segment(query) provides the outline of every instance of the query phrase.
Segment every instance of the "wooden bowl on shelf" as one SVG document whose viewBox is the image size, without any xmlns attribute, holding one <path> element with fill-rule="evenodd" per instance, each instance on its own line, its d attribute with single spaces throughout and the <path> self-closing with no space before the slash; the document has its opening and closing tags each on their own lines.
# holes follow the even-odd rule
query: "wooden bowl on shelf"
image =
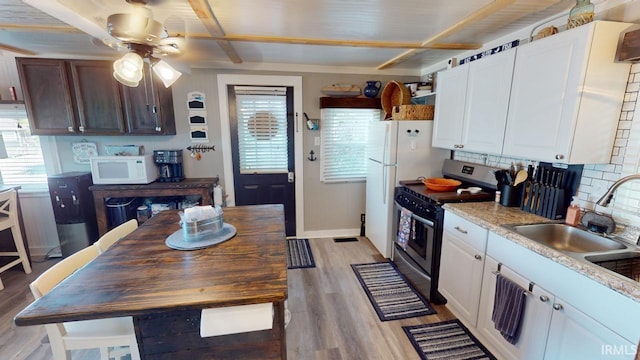
<svg viewBox="0 0 640 360">
<path fill-rule="evenodd" d="M 458 180 L 442 178 L 431 178 L 423 180 L 424 185 L 430 190 L 446 192 L 444 191 L 453 191 L 457 189 L 462 183 Z"/>
</svg>

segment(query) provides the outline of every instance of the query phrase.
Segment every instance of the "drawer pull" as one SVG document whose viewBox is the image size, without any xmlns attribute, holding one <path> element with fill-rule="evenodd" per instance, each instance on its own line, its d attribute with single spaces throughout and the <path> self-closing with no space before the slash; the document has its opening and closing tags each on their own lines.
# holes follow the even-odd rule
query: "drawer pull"
<svg viewBox="0 0 640 360">
<path fill-rule="evenodd" d="M 539 301 L 546 302 L 549 300 L 549 297 L 545 295 L 541 295 L 539 299 L 541 300 Z"/>
<path fill-rule="evenodd" d="M 563 309 L 563 305 L 561 304 L 556 303 L 553 305 L 553 309 L 556 310 L 561 310 Z"/>
<path fill-rule="evenodd" d="M 482 256 L 477 254 L 473 257 L 477 260 L 482 260 Z"/>
<path fill-rule="evenodd" d="M 457 226 L 453 228 L 463 234 L 468 234 L 468 231 L 465 230 Z"/>
</svg>

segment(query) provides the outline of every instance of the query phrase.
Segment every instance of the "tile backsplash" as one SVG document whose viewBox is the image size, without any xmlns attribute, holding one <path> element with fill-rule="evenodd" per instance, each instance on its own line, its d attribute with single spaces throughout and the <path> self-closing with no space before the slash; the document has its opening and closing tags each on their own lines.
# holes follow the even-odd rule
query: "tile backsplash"
<svg viewBox="0 0 640 360">
<path fill-rule="evenodd" d="M 638 103 L 638 96 L 640 89 L 640 64 L 632 64 L 630 73 L 612 153 L 610 164 L 585 164 L 579 187 L 575 196 L 575 200 L 584 211 L 593 211 L 611 215 L 618 225 L 615 233 L 630 242 L 637 242 L 640 231 L 640 180 L 629 181 L 618 188 L 611 203 L 608 207 L 600 207 L 595 204 L 613 183 L 624 176 L 640 173 L 640 107 Z M 530 160 L 454 151 L 454 159 L 484 164 L 508 169 L 512 162 L 525 168 L 529 163 L 538 164 Z"/>
</svg>

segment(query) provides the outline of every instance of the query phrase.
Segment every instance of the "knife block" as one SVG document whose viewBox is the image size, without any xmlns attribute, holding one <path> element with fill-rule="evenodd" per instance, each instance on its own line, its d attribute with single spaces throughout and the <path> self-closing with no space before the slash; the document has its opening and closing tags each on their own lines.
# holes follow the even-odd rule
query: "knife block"
<svg viewBox="0 0 640 360">
<path fill-rule="evenodd" d="M 540 162 L 535 172 L 536 176 L 527 181 L 521 194 L 520 203 L 520 208 L 524 211 L 539 215 L 554 220 L 563 219 L 566 215 L 567 207 L 578 188 L 582 174 L 583 164 L 576 165 L 556 164 Z"/>
</svg>

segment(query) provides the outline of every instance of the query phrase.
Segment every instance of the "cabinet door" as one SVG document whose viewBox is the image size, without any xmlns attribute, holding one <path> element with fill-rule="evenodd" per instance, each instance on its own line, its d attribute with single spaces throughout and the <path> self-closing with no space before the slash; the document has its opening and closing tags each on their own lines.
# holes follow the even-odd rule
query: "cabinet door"
<svg viewBox="0 0 640 360">
<path fill-rule="evenodd" d="M 154 77 L 147 73 L 138 87 L 121 86 L 127 124 L 128 132 L 132 134 L 143 135 L 170 135 L 176 133 L 171 89 L 165 88 L 161 81 L 154 79 Z"/>
<path fill-rule="evenodd" d="M 16 58 L 17 66 L 32 134 L 39 135 L 66 135 L 75 131 L 74 120 L 74 108 L 69 85 L 69 81 L 64 60 L 50 59 Z"/>
<path fill-rule="evenodd" d="M 73 82 L 74 93 L 76 100 L 79 124 L 78 128 L 81 133 L 90 134 L 115 135 L 124 133 L 125 129 L 119 90 L 117 81 L 113 77 L 112 63 L 108 61 L 91 61 L 73 60 L 69 61 Z"/>
<path fill-rule="evenodd" d="M 495 326 L 492 320 L 496 283 L 496 274 L 498 267 L 498 261 L 488 256 L 485 260 L 477 328 L 479 337 L 484 340 L 484 344 L 500 355 L 499 358 L 518 360 L 537 360 L 543 358 L 547 339 L 548 328 L 552 313 L 553 295 L 536 284 L 532 289 L 532 293 L 526 296 L 525 309 L 522 319 L 519 339 L 516 344 L 512 344 L 505 340 Z M 500 269 L 501 274 L 527 290 L 530 282 L 503 264 Z"/>
<path fill-rule="evenodd" d="M 470 326 L 474 327 L 476 326 L 482 279 L 484 253 L 477 250 L 473 247 L 452 235 L 450 232 L 444 232 L 441 256 L 440 274 L 438 291 L 447 299 L 447 306 L 452 308 L 453 312 Z"/>
<path fill-rule="evenodd" d="M 636 346 L 569 304 L 557 297 L 553 305 L 554 309 L 549 330 L 547 345 L 544 359 L 552 360 L 613 359 L 633 359 L 636 351 Z"/>
<path fill-rule="evenodd" d="M 526 45 L 518 49 L 514 72 L 503 151 L 504 156 L 550 161 L 567 161 L 570 152 L 570 148 L 585 68 L 587 42 L 588 38 L 581 29 L 574 29 Z"/>
<path fill-rule="evenodd" d="M 432 146 L 441 148 L 452 149 L 459 149 L 462 145 L 462 134 L 461 130 L 463 125 L 466 99 L 467 85 L 467 81 L 469 70 L 469 66 L 463 65 L 438 73 L 438 93 L 436 97 L 435 110 L 435 116 Z"/>
<path fill-rule="evenodd" d="M 465 151 L 478 152 L 492 154 L 501 154 L 510 95 L 516 49 L 490 56 L 470 63 L 467 87 L 466 104 L 462 134 L 462 144 Z"/>
</svg>

